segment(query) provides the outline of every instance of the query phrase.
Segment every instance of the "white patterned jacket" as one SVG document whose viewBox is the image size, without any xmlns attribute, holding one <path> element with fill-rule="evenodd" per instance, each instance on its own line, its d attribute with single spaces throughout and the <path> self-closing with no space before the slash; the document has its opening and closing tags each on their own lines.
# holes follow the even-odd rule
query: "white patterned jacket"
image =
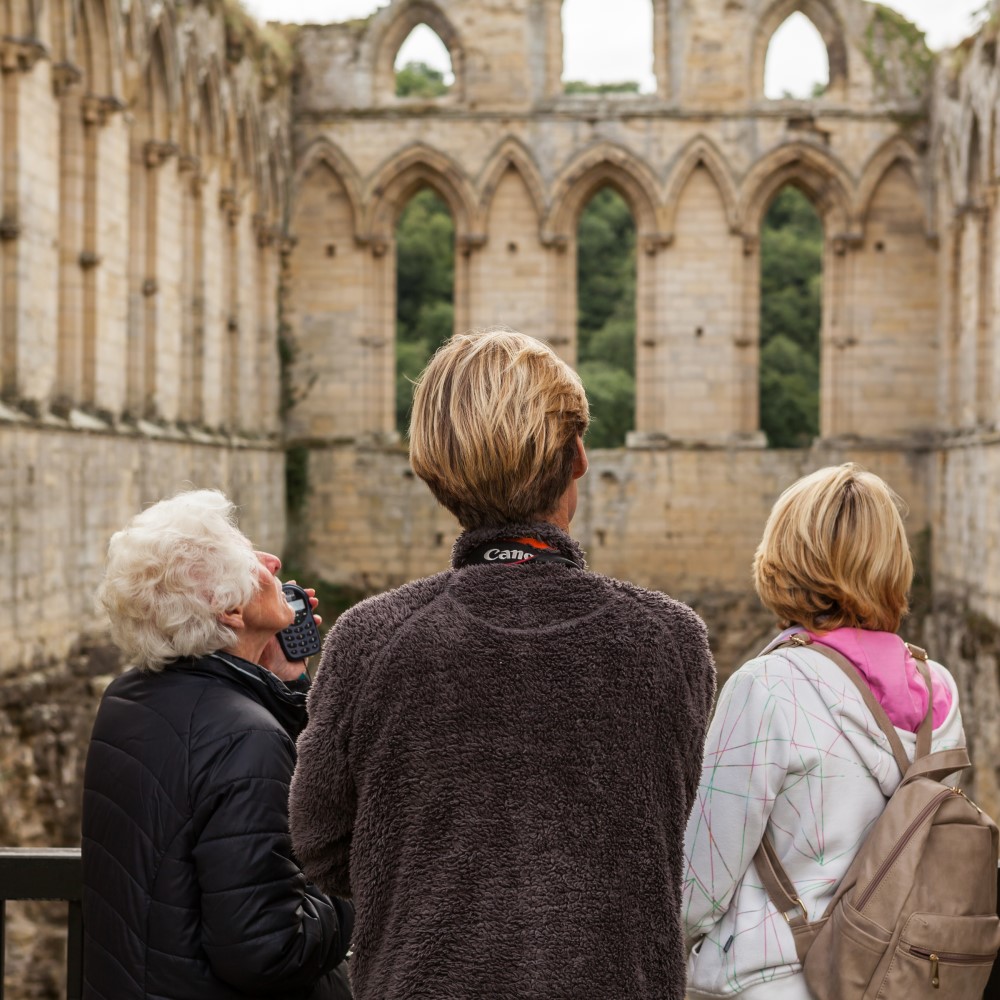
<svg viewBox="0 0 1000 1000">
<path fill-rule="evenodd" d="M 707 739 L 701 783 L 687 829 L 685 848 L 688 862 L 683 887 L 683 918 L 691 950 L 688 966 L 689 998 L 742 996 L 747 1000 L 810 1000 L 789 928 L 768 898 L 752 861 L 766 829 L 812 920 L 821 917 L 864 838 L 901 778 L 887 741 L 853 684 L 829 658 L 807 647 L 769 649 L 737 670 L 721 691 Z M 942 665 L 931 662 L 933 678 L 951 687 L 951 707 L 944 722 L 933 731 L 932 751 L 965 745 L 955 681 Z M 915 734 L 897 730 L 911 760 L 915 750 Z"/>
</svg>

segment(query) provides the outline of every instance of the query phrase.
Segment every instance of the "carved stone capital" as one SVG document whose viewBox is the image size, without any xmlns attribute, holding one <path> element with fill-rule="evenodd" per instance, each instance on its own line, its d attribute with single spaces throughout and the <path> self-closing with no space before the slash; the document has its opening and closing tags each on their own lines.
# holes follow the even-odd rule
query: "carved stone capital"
<svg viewBox="0 0 1000 1000">
<path fill-rule="evenodd" d="M 219 195 L 219 208 L 226 215 L 227 221 L 230 226 L 235 226 L 241 214 L 241 206 L 235 188 L 230 187 L 220 188 Z"/>
<path fill-rule="evenodd" d="M 78 261 L 82 270 L 90 270 L 100 265 L 101 261 L 100 255 L 93 251 L 82 251 L 79 256 Z"/>
<path fill-rule="evenodd" d="M 465 257 L 470 257 L 475 251 L 480 249 L 486 245 L 488 238 L 486 234 L 467 234 L 460 237 L 457 241 L 458 248 L 461 254 Z"/>
<path fill-rule="evenodd" d="M 743 253 L 744 257 L 751 257 L 756 255 L 759 249 L 760 239 L 758 234 L 742 233 Z"/>
<path fill-rule="evenodd" d="M 95 125 L 103 126 L 108 122 L 113 114 L 124 109 L 126 104 L 114 96 L 103 96 L 92 94 L 86 94 L 81 101 L 81 111 L 84 123 L 88 125 Z"/>
<path fill-rule="evenodd" d="M 256 213 L 253 218 L 254 230 L 258 247 L 265 248 L 280 246 L 282 231 L 280 225 L 270 224 L 264 214 Z"/>
<path fill-rule="evenodd" d="M 151 297 L 157 294 L 159 289 L 157 280 L 154 278 L 148 278 L 143 282 L 141 290 L 144 297 Z"/>
<path fill-rule="evenodd" d="M 20 236 L 21 230 L 20 224 L 16 218 L 9 216 L 5 216 L 0 219 L 0 241 L 7 242 L 15 240 Z"/>
<path fill-rule="evenodd" d="M 151 140 L 145 143 L 143 152 L 147 168 L 154 169 L 160 166 L 180 151 L 176 143 Z"/>
<path fill-rule="evenodd" d="M 541 240 L 542 245 L 548 249 L 553 249 L 559 254 L 566 254 L 569 244 L 569 239 L 566 235 L 546 233 L 542 235 Z"/>
<path fill-rule="evenodd" d="M 662 250 L 669 248 L 673 243 L 675 238 L 673 233 L 663 233 L 658 232 L 643 234 L 640 238 L 640 242 L 644 252 L 649 256 L 655 256 Z"/>
<path fill-rule="evenodd" d="M 389 247 L 389 243 L 387 239 L 381 236 L 374 235 L 370 234 L 355 234 L 355 244 L 359 247 L 368 249 L 376 259 L 381 258 L 388 254 Z"/>
<path fill-rule="evenodd" d="M 63 61 L 52 65 L 52 84 L 54 96 L 60 99 L 83 80 L 83 72 L 79 67 L 69 61 Z"/>
<path fill-rule="evenodd" d="M 830 241 L 834 253 L 838 256 L 842 256 L 846 255 L 848 251 L 861 249 L 864 244 L 864 238 L 862 234 L 858 233 L 845 233 L 832 236 Z"/>
<path fill-rule="evenodd" d="M 29 72 L 36 64 L 40 60 L 49 56 L 48 48 L 38 39 L 30 37 L 5 36 L 0 41 L 0 70 L 5 73 L 18 72 Z"/>
</svg>

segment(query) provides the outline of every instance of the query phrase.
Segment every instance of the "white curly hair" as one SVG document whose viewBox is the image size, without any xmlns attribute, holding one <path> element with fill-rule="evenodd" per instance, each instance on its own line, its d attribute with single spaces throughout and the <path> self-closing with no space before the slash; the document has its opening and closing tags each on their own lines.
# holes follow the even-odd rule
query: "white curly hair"
<svg viewBox="0 0 1000 1000">
<path fill-rule="evenodd" d="M 105 576 L 97 592 L 97 606 L 108 614 L 113 642 L 141 669 L 156 672 L 170 661 L 187 656 L 200 656 L 234 645 L 237 638 L 233 630 L 219 623 L 221 613 L 248 603 L 258 590 L 257 559 L 250 541 L 236 526 L 235 505 L 218 490 L 190 490 L 154 504 L 136 516 L 110 539 Z"/>
</svg>

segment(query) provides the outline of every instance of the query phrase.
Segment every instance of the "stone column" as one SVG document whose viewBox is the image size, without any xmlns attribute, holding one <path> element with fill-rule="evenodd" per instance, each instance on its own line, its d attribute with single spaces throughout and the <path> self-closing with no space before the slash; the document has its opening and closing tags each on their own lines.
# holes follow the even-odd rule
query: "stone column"
<svg viewBox="0 0 1000 1000">
<path fill-rule="evenodd" d="M 577 248 L 575 235 L 571 239 L 558 234 L 545 240 L 544 244 L 554 256 L 554 262 L 549 272 L 552 276 L 553 283 L 549 290 L 550 298 L 555 301 L 553 330 L 549 338 L 550 345 L 563 360 L 575 367 L 578 361 L 577 332 L 578 319 L 577 312 Z"/>
<path fill-rule="evenodd" d="M 59 141 L 59 218 L 58 361 L 56 399 L 57 405 L 67 410 L 82 399 L 83 300 L 83 274 L 79 265 L 79 257 L 83 244 L 84 185 L 84 144 L 80 86 L 82 71 L 72 63 L 61 63 L 53 68 L 53 89 L 59 104 L 60 118 Z"/>
<path fill-rule="evenodd" d="M 38 40 L 5 38 L 0 43 L 0 157 L 3 163 L 0 172 L 0 394 L 9 401 L 21 401 L 37 408 L 48 403 L 56 380 L 57 335 L 56 324 L 58 178 L 55 148 L 58 110 L 51 96 L 51 69 L 44 46 Z"/>
<path fill-rule="evenodd" d="M 119 215 L 126 197 L 120 181 L 126 157 L 118 158 L 120 142 L 103 144 L 102 135 L 116 120 L 115 113 L 123 109 L 123 103 L 114 97 L 86 94 L 80 103 L 83 125 L 83 240 L 77 263 L 83 272 L 82 291 L 82 369 L 81 402 L 90 408 L 117 411 L 124 400 L 124 379 L 121 374 L 125 358 L 117 357 L 121 332 L 117 327 L 119 300 L 124 272 L 118 275 L 116 266 L 102 281 L 101 268 L 107 269 L 106 253 L 113 250 L 116 265 L 123 266 L 127 256 L 127 246 Z M 116 246 L 109 243 L 113 232 L 119 236 Z M 110 370 L 113 363 L 116 369 L 113 379 Z M 116 191 L 116 199 L 112 202 L 111 191 Z"/>
<path fill-rule="evenodd" d="M 223 254 L 223 300 L 227 311 L 226 330 L 221 361 L 221 376 L 218 387 L 222 399 L 221 420 L 230 433 L 235 433 L 239 423 L 239 315 L 238 311 L 239 299 L 237 271 L 238 239 L 237 229 L 242 209 L 234 187 L 225 187 L 219 191 L 219 207 L 225 221 L 225 227 L 219 251 Z"/>
<path fill-rule="evenodd" d="M 864 406 L 856 376 L 856 349 L 858 345 L 857 316 L 855 307 L 858 252 L 863 245 L 859 236 L 837 234 L 826 238 L 823 259 L 823 292 L 820 340 L 820 438 L 828 438 L 851 434 L 876 434 L 877 428 L 867 429 L 857 421 L 863 420 Z"/>
<path fill-rule="evenodd" d="M 375 238 L 369 243 L 370 253 L 366 260 L 367 271 L 365 313 L 371 319 L 361 334 L 362 374 L 363 413 L 360 437 L 376 441 L 394 441 L 397 437 L 395 426 L 395 388 L 396 366 L 395 362 L 396 284 L 396 249 L 394 240 Z"/>
<path fill-rule="evenodd" d="M 672 61 L 670 48 L 672 40 L 670 34 L 669 0 L 653 0 L 653 25 L 654 71 L 657 83 L 657 96 L 662 100 L 670 100 L 673 95 L 673 82 L 671 78 Z"/>
</svg>

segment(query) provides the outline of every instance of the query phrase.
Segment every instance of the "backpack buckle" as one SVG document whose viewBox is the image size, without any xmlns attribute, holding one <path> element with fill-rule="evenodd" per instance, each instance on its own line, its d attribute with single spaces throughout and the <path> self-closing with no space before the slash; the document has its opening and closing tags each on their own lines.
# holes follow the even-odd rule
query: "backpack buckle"
<svg viewBox="0 0 1000 1000">
<path fill-rule="evenodd" d="M 798 897 L 790 897 L 797 908 L 802 911 L 802 919 L 806 922 L 808 918 L 808 914 L 804 905 Z M 789 916 L 790 909 L 789 911 L 782 911 L 782 916 L 791 927 L 793 918 Z"/>
</svg>

